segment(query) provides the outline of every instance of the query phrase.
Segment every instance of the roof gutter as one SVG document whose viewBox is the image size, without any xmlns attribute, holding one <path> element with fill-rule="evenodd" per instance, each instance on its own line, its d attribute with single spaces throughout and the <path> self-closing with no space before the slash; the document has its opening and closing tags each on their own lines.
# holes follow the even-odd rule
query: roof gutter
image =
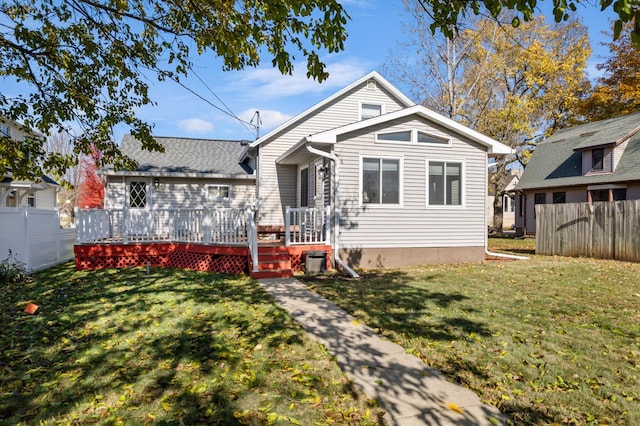
<svg viewBox="0 0 640 426">
<path fill-rule="evenodd" d="M 308 152 L 330 160 L 334 162 L 334 173 L 332 173 L 334 181 L 333 199 L 331 205 L 333 220 L 333 228 L 334 242 L 333 246 L 335 263 L 340 266 L 353 278 L 359 278 L 359 275 L 340 258 L 339 253 L 339 212 L 336 206 L 339 196 L 339 159 L 335 154 L 326 152 L 315 148 L 311 146 L 310 138 L 305 138 L 305 145 L 304 145 Z"/>
</svg>

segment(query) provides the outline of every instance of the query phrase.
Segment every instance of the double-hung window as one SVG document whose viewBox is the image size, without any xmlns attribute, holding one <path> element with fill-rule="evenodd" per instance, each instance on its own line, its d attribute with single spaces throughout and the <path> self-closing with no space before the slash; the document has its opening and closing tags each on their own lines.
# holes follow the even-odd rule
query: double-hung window
<svg viewBox="0 0 640 426">
<path fill-rule="evenodd" d="M 592 171 L 604 171 L 604 155 L 605 153 L 604 148 L 597 148 L 592 150 Z"/>
<path fill-rule="evenodd" d="M 401 163 L 400 159 L 363 157 L 361 173 L 362 177 L 361 188 L 362 204 L 400 204 L 400 197 Z"/>
<path fill-rule="evenodd" d="M 462 205 L 463 195 L 463 167 L 461 162 L 447 161 L 429 161 L 427 166 L 428 172 L 428 206 L 458 206 Z"/>
</svg>

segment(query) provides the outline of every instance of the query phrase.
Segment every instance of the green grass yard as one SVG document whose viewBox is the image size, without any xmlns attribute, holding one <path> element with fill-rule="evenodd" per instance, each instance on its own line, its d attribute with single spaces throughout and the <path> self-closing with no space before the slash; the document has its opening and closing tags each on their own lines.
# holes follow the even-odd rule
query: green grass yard
<svg viewBox="0 0 640 426">
<path fill-rule="evenodd" d="M 380 410 L 355 390 L 323 348 L 309 339 L 301 329 L 252 279 L 169 269 L 156 269 L 148 276 L 143 268 L 76 272 L 70 263 L 37 274 L 33 282 L 25 284 L 0 284 L 0 424 L 7 424 L 275 424 L 379 424 Z M 40 306 L 35 316 L 22 312 L 29 301 Z"/>
<path fill-rule="evenodd" d="M 365 271 L 359 281 L 336 276 L 305 278 L 309 286 L 430 365 L 443 371 L 452 379 L 477 392 L 484 401 L 497 405 L 514 424 L 640 424 L 640 265 L 615 261 L 534 256 L 534 240 L 517 240 L 506 238 L 491 238 L 490 250 L 533 256 L 529 261 L 492 261 L 479 264 L 438 265 L 392 270 Z"/>
</svg>

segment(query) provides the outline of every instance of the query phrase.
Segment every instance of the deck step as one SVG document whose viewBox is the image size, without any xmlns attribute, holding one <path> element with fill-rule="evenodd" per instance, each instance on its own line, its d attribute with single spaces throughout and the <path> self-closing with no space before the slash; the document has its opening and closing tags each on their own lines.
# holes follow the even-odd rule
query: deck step
<svg viewBox="0 0 640 426">
<path fill-rule="evenodd" d="M 293 276 L 293 271 L 290 269 L 277 269 L 275 270 L 263 270 L 255 272 L 251 271 L 251 277 L 255 279 L 281 278 L 288 278 Z"/>
<path fill-rule="evenodd" d="M 261 257 L 258 263 L 258 270 L 274 270 L 287 269 L 291 269 L 291 262 L 289 258 L 284 259 L 274 260 L 266 260 Z"/>
</svg>

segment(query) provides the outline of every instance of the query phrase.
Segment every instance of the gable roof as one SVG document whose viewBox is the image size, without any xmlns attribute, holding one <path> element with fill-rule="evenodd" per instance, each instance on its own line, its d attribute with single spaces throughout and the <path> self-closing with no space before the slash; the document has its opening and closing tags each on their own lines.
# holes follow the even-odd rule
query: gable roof
<svg viewBox="0 0 640 426">
<path fill-rule="evenodd" d="M 274 135 L 279 133 L 288 127 L 302 120 L 346 93 L 365 82 L 372 79 L 378 84 L 395 96 L 403 105 L 407 107 L 415 104 L 411 100 L 385 79 L 381 75 L 374 71 L 362 77 L 325 99 L 293 117 L 284 123 L 253 142 L 248 146 L 253 147 L 260 145 Z"/>
<path fill-rule="evenodd" d="M 46 189 L 46 185 L 55 186 L 60 186 L 57 182 L 48 176 L 44 175 L 38 180 L 34 181 L 26 180 L 14 180 L 13 175 L 12 168 L 6 167 L 3 175 L 1 175 L 0 183 L 2 186 L 23 187 L 32 187 L 42 189 Z M 42 184 L 46 184 L 44 188 Z"/>
<path fill-rule="evenodd" d="M 543 142 L 539 143 L 525 169 L 516 189 L 539 189 L 583 185 L 599 184 L 640 180 L 640 170 L 637 166 L 640 162 L 640 112 L 624 116 L 590 123 L 560 130 Z M 618 145 L 627 140 L 629 141 L 619 162 L 613 173 L 598 174 L 582 176 L 582 150 L 614 144 Z"/>
<path fill-rule="evenodd" d="M 123 137 L 120 149 L 122 153 L 130 157 L 138 162 L 138 168 L 134 171 L 121 171 L 115 172 L 112 167 L 106 168 L 103 173 L 109 175 L 122 175 L 192 177 L 245 178 L 254 178 L 249 170 L 238 162 L 238 159 L 247 147 L 239 140 L 219 140 L 188 138 L 155 137 L 156 141 L 165 147 L 165 153 L 143 150 L 141 142 L 128 134 Z"/>
<path fill-rule="evenodd" d="M 490 154 L 510 154 L 514 151 L 509 147 L 491 138 L 442 115 L 435 112 L 421 105 L 415 105 L 398 111 L 397 111 L 347 125 L 312 135 L 306 138 L 307 141 L 321 143 L 336 143 L 337 136 L 347 133 L 412 115 L 416 115 L 441 126 L 453 132 L 463 136 L 481 145 L 485 146 Z"/>
</svg>

